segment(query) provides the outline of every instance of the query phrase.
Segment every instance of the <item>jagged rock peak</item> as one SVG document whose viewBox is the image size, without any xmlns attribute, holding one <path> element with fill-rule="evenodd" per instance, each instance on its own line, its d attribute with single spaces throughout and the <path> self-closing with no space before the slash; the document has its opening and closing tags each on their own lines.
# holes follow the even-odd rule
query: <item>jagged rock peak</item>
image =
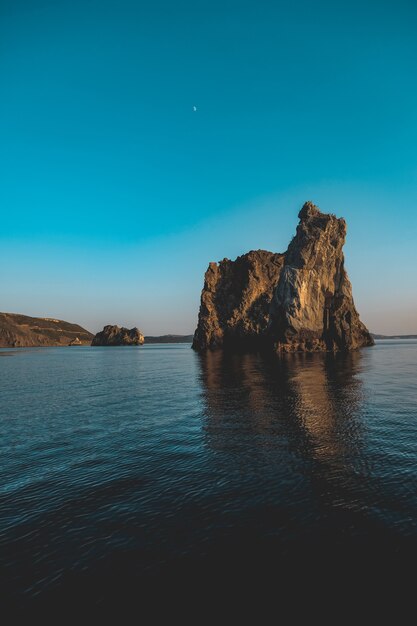
<svg viewBox="0 0 417 626">
<path fill-rule="evenodd" d="M 320 215 L 323 215 L 320 210 L 313 202 L 309 201 L 306 201 L 300 210 L 298 216 L 301 220 L 307 219 L 313 217 Z"/>
<path fill-rule="evenodd" d="M 345 220 L 334 215 L 322 213 L 317 206 L 310 202 L 306 202 L 299 213 L 300 221 L 296 230 L 296 234 L 290 243 L 286 253 L 286 260 L 285 265 L 289 265 L 301 268 L 304 267 L 312 267 L 324 260 L 327 254 L 339 256 L 341 261 L 343 260 L 342 248 L 345 242 L 347 227 Z"/>
<path fill-rule="evenodd" d="M 144 342 L 144 336 L 137 327 L 129 329 L 115 325 L 106 325 L 101 332 L 97 333 L 93 339 L 91 345 L 94 346 L 114 346 L 137 345 L 142 345 Z"/>
<path fill-rule="evenodd" d="M 287 250 L 284 266 L 271 303 L 269 334 L 277 351 L 326 351 L 346 350 L 368 345 L 373 345 L 373 341 L 367 329 L 360 320 L 353 301 L 351 284 L 344 268 L 343 248 L 347 231 L 346 221 L 331 214 L 323 214 L 313 203 L 309 202 L 304 205 L 299 214 L 300 220 L 296 233 Z"/>
</svg>

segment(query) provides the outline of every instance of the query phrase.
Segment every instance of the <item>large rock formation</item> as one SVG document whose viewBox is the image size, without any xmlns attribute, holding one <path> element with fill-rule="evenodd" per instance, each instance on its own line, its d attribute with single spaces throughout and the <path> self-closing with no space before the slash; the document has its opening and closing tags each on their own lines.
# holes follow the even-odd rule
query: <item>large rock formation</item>
<svg viewBox="0 0 417 626">
<path fill-rule="evenodd" d="M 211 263 L 206 273 L 202 294 L 198 325 L 193 342 L 194 349 L 202 351 L 223 346 L 267 348 L 283 352 L 298 351 L 329 351 L 348 350 L 363 346 L 373 345 L 373 339 L 360 319 L 353 302 L 351 285 L 344 267 L 343 247 L 346 234 L 346 221 L 323 213 L 311 202 L 306 202 L 299 214 L 300 221 L 297 231 L 285 255 L 261 251 L 251 252 L 233 261 L 223 260 L 219 264 Z"/>
<path fill-rule="evenodd" d="M 48 346 L 63 346 L 70 345 L 77 337 L 81 345 L 90 345 L 93 334 L 76 324 L 52 318 L 35 318 L 20 314 L 4 313 L 0 313 L 0 347 L 25 347 Z"/>
<path fill-rule="evenodd" d="M 138 345 L 142 345 L 144 342 L 144 335 L 135 327 L 129 330 L 129 329 L 115 325 L 106 325 L 103 330 L 95 335 L 91 343 L 92 346 L 115 346 Z"/>
<path fill-rule="evenodd" d="M 256 347 L 268 328 L 270 305 L 275 287 L 278 281 L 285 257 L 281 254 L 259 250 L 249 252 L 233 261 L 225 259 L 218 263 L 210 263 L 205 275 L 205 281 L 202 293 L 198 326 L 194 336 L 193 347 L 197 350 L 211 349 L 223 346 L 246 347 Z"/>
</svg>

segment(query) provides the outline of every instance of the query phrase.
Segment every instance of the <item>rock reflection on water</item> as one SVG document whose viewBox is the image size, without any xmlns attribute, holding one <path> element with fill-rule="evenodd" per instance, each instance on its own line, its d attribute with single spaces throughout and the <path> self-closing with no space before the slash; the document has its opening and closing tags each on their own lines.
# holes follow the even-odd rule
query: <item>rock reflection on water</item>
<svg viewBox="0 0 417 626">
<path fill-rule="evenodd" d="M 221 448 L 229 445 L 226 434 L 233 429 L 233 423 L 237 429 L 247 428 L 259 435 L 267 433 L 288 436 L 299 453 L 319 460 L 340 463 L 348 462 L 360 449 L 361 437 L 361 422 L 359 416 L 363 395 L 362 382 L 357 376 L 361 368 L 361 352 L 338 354 L 292 354 L 286 355 L 230 354 L 219 351 L 203 355 L 200 361 L 207 415 L 206 431 L 210 445 Z M 254 438 L 254 445 L 271 445 L 270 438 Z"/>
<path fill-rule="evenodd" d="M 408 456 L 398 456 L 394 448 L 408 449 L 400 431 L 392 432 L 390 422 L 384 418 L 390 412 L 385 396 L 379 414 L 375 410 L 375 387 L 369 384 L 378 354 L 358 351 L 338 354 L 295 354 L 279 355 L 208 353 L 199 358 L 205 415 L 204 427 L 207 446 L 212 450 L 218 465 L 222 465 L 232 486 L 227 494 L 229 507 L 240 511 L 239 525 L 250 527 L 255 547 L 260 536 L 270 538 L 265 554 L 281 561 L 287 554 L 292 562 L 303 564 L 327 561 L 332 567 L 341 562 L 376 564 L 386 568 L 389 559 L 401 564 L 416 554 L 415 525 L 409 513 L 415 505 L 415 498 L 410 496 L 411 466 Z M 388 473 L 387 449 L 397 463 L 396 470 L 402 482 Z"/>
<path fill-rule="evenodd" d="M 264 516 L 275 510 L 275 525 L 264 532 L 280 534 L 289 547 L 292 533 L 296 542 L 305 541 L 312 543 L 327 541 L 329 546 L 345 541 L 347 531 L 351 537 L 356 533 L 364 537 L 373 531 L 374 520 L 370 520 L 367 511 L 375 502 L 374 492 L 378 487 L 378 479 L 369 474 L 369 458 L 364 448 L 365 429 L 363 415 L 366 396 L 362 382 L 363 356 L 360 352 L 340 354 L 237 355 L 215 352 L 200 357 L 201 376 L 206 409 L 205 433 L 208 446 L 224 456 L 233 457 L 246 486 L 247 497 L 252 498 L 257 491 L 257 502 L 268 509 Z"/>
</svg>

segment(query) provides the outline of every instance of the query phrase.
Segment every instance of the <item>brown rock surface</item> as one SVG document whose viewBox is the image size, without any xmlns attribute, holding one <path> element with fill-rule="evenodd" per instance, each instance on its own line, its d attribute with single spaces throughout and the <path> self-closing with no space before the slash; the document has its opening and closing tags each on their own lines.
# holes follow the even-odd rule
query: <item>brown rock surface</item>
<svg viewBox="0 0 417 626">
<path fill-rule="evenodd" d="M 68 345 L 71 346 L 78 346 L 83 345 L 81 341 L 77 336 L 76 338 L 71 341 Z"/>
<path fill-rule="evenodd" d="M 343 250 L 347 229 L 345 220 L 329 214 L 323 214 L 312 202 L 306 202 L 299 214 L 300 221 L 297 231 L 286 252 L 284 266 L 272 300 L 268 332 L 277 351 L 329 351 L 348 350 L 363 346 L 373 345 L 374 341 L 364 324 L 360 320 L 352 296 L 352 288 L 344 266 Z"/>
<path fill-rule="evenodd" d="M 115 325 L 108 325 L 103 328 L 103 330 L 95 335 L 91 343 L 92 346 L 115 346 L 138 345 L 142 345 L 144 342 L 144 335 L 135 327 L 129 330 L 129 329 Z"/>
<path fill-rule="evenodd" d="M 264 335 L 268 325 L 270 304 L 284 261 L 283 254 L 257 250 L 238 257 L 235 261 L 225 259 L 218 263 L 210 263 L 205 275 L 204 287 L 202 292 L 198 326 L 194 336 L 193 347 L 197 350 L 211 349 L 223 346 L 247 347 L 256 346 Z"/>
<path fill-rule="evenodd" d="M 36 318 L 20 314 L 4 313 L 0 313 L 0 347 L 21 347 L 54 346 L 69 345 L 77 336 L 82 345 L 89 345 L 93 336 L 93 334 L 78 325 L 64 321 L 51 318 Z"/>
<path fill-rule="evenodd" d="M 300 222 L 295 236 L 285 254 L 262 251 L 252 251 L 233 261 L 225 259 L 218 264 L 210 262 L 202 293 L 198 324 L 194 337 L 193 348 L 199 351 L 221 347 L 266 348 L 287 352 L 294 351 L 329 351 L 348 350 L 363 346 L 373 345 L 373 339 L 360 319 L 353 302 L 351 285 L 344 267 L 343 247 L 346 234 L 346 221 L 333 215 L 323 214 L 312 202 L 306 202 L 299 214 Z"/>
</svg>

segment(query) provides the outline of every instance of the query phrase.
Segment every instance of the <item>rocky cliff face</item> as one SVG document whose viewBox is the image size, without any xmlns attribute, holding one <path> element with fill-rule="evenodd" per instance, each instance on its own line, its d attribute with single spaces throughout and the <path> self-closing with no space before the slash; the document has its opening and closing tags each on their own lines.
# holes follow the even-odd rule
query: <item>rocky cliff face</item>
<svg viewBox="0 0 417 626">
<path fill-rule="evenodd" d="M 344 267 L 343 247 L 346 234 L 346 222 L 331 215 L 324 214 L 310 202 L 306 202 L 299 214 L 300 222 L 295 235 L 285 255 L 263 251 L 250 252 L 233 261 L 225 259 L 218 264 L 211 263 L 206 273 L 204 287 L 202 292 L 198 326 L 194 337 L 193 348 L 199 351 L 229 346 L 274 349 L 281 352 L 300 351 L 327 351 L 348 350 L 362 346 L 373 345 L 373 339 L 361 321 L 354 305 L 351 286 Z"/>
<path fill-rule="evenodd" d="M 59 346 L 70 345 L 77 337 L 80 343 L 77 345 L 90 345 L 93 334 L 78 325 L 64 321 L 51 318 L 36 318 L 20 314 L 4 313 L 0 313 L 0 347 L 25 347 L 48 346 Z"/>
<path fill-rule="evenodd" d="M 210 263 L 205 275 L 204 287 L 202 292 L 198 326 L 194 336 L 193 348 L 197 350 L 214 349 L 222 346 L 249 347 L 257 345 L 266 332 L 269 320 L 269 311 L 274 289 L 278 281 L 284 258 L 282 254 L 259 250 L 249 252 L 233 261 L 225 259 L 218 263 Z"/>
<path fill-rule="evenodd" d="M 347 229 L 345 220 L 332 215 L 322 214 L 314 204 L 307 202 L 299 213 L 300 222 L 295 236 L 291 242 L 285 256 L 285 263 L 278 282 L 271 305 L 268 333 L 277 351 L 332 351 L 353 349 L 362 346 L 373 345 L 373 340 L 365 326 L 360 320 L 353 301 L 351 285 L 344 267 L 343 247 L 345 240 Z"/>
<path fill-rule="evenodd" d="M 108 325 L 103 328 L 103 330 L 95 335 L 91 344 L 93 346 L 114 346 L 137 345 L 142 345 L 144 342 L 144 336 L 136 327 L 129 330 L 129 329 L 115 325 Z"/>
</svg>

